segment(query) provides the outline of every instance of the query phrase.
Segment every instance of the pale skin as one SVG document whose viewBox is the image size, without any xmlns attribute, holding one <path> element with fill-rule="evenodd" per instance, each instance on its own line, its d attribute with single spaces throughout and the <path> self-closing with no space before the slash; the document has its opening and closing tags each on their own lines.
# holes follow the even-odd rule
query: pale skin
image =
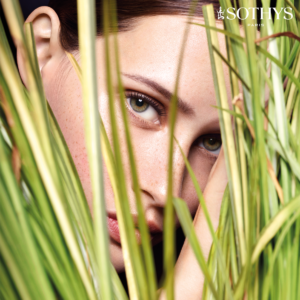
<svg viewBox="0 0 300 300">
<path fill-rule="evenodd" d="M 138 170 L 145 215 L 150 228 L 155 228 L 153 243 L 160 241 L 163 227 L 163 209 L 166 201 L 167 183 L 169 128 L 168 121 L 170 106 L 168 91 L 173 92 L 180 48 L 186 20 L 185 16 L 154 16 L 140 18 L 131 31 L 119 33 L 120 61 L 123 84 L 126 91 L 126 101 L 133 143 Z M 213 224 L 217 228 L 222 196 L 227 183 L 227 179 L 223 153 L 219 139 L 220 132 L 217 109 L 211 107 L 216 103 L 205 29 L 192 25 L 186 46 L 178 94 L 182 102 L 178 109 L 175 133 L 176 138 L 191 164 L 204 195 Z M 81 180 L 90 209 L 92 208 L 92 191 L 89 173 L 89 164 L 85 145 L 84 122 L 80 82 L 59 41 L 59 20 L 55 12 L 50 7 L 39 7 L 28 17 L 27 22 L 32 22 L 36 41 L 38 60 L 47 99 L 56 117 L 66 140 Z M 174 145 L 174 187 L 173 194 L 185 200 L 192 215 L 195 215 L 194 223 L 199 240 L 206 257 L 208 256 L 212 240 L 191 180 L 187 173 L 179 147 Z M 176 265 L 175 274 L 175 291 L 176 299 L 200 299 L 204 279 L 190 246 L 186 240 Z M 103 39 L 97 36 L 97 66 L 99 110 L 108 134 L 110 135 L 110 123 L 105 82 Z M 117 271 L 124 271 L 124 265 L 121 246 L 114 234 L 110 234 L 110 248 L 111 260 Z M 106 204 L 108 215 L 114 216 L 116 212 L 113 192 L 105 166 L 104 169 Z M 127 187 L 132 215 L 136 222 L 137 213 L 128 160 L 124 159 L 124 166 L 127 178 Z M 18 50 L 17 55 L 20 74 L 26 86 L 26 74 L 21 54 Z M 121 133 L 122 152 L 126 158 L 125 140 Z M 225 51 L 225 42 L 221 40 L 221 50 Z M 78 51 L 74 51 L 74 55 L 80 63 Z M 117 119 L 122 132 L 121 119 Z M 202 22 L 202 18 L 196 18 L 197 22 Z M 120 117 L 120 110 L 118 105 L 117 112 Z M 226 70 L 224 75 L 229 78 Z M 227 86 L 229 92 L 229 80 Z"/>
</svg>

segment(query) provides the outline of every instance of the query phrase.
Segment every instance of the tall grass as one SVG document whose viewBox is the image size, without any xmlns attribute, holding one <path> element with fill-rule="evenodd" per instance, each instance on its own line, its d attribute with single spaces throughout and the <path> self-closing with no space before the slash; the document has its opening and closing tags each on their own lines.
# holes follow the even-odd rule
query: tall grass
<svg viewBox="0 0 300 300">
<path fill-rule="evenodd" d="M 16 0 L 2 0 L 2 4 L 12 37 L 21 50 L 26 65 L 27 89 L 23 86 L 12 56 L 3 27 L 0 21 L 0 259 L 0 296 L 5 299 L 128 299 L 127 295 L 109 258 L 102 166 L 103 156 L 110 177 L 115 199 L 130 299 L 158 299 L 157 286 L 152 248 L 143 210 L 120 73 L 116 33 L 109 30 L 116 27 L 115 1 L 103 1 L 105 64 L 110 112 L 112 139 L 110 143 L 98 111 L 95 54 L 95 19 L 94 0 L 78 0 L 78 15 L 81 68 L 70 53 L 67 54 L 82 83 L 86 138 L 93 192 L 93 219 L 90 213 L 78 175 L 63 136 L 45 97 L 36 56 L 32 25 L 27 23 L 24 29 L 20 6 Z M 179 62 L 170 122 L 168 193 L 164 224 L 164 279 L 161 287 L 166 290 L 167 299 L 174 299 L 174 268 L 175 260 L 174 209 L 206 279 L 202 299 L 297 299 L 300 291 L 300 79 L 299 15 L 300 1 L 287 1 L 279 0 L 276 7 L 293 7 L 293 19 L 262 20 L 259 41 L 256 26 L 257 20 L 245 19 L 240 26 L 237 20 L 224 19 L 224 29 L 217 29 L 212 5 L 203 6 L 205 24 L 191 24 L 188 20 L 181 51 L 183 57 L 185 43 L 190 26 L 204 26 L 206 30 L 225 155 L 229 184 L 224 194 L 218 230 L 214 231 L 201 190 L 186 157 L 182 154 L 209 226 L 213 241 L 209 258 L 206 262 L 194 229 L 186 203 L 172 195 L 173 135 L 176 118 L 176 93 L 180 79 L 181 59 Z M 141 245 L 137 242 L 129 206 L 123 162 L 129 160 L 139 218 L 138 222 L 141 233 Z M 128 158 L 122 156 L 120 149 L 120 131 L 116 120 L 115 95 L 111 79 L 117 77 Z M 231 97 L 227 96 L 223 69 L 224 63 L 230 69 Z M 221 55 L 217 33 L 226 36 L 227 56 Z M 242 7 L 256 7 L 256 0 L 240 1 Z M 227 0 L 219 0 L 223 10 L 233 5 Z M 265 11 L 270 5 L 270 1 L 263 0 Z M 191 3 L 191 17 L 197 0 Z M 109 43 L 109 35 L 113 35 L 113 43 Z M 269 96 L 265 100 L 266 90 Z"/>
</svg>

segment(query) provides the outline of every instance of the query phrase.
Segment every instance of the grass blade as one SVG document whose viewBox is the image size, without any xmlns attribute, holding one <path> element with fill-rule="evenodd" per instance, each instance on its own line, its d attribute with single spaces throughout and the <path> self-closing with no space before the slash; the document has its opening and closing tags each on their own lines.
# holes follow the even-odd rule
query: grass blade
<svg viewBox="0 0 300 300">
<path fill-rule="evenodd" d="M 95 9 L 95 1 L 78 0 L 78 6 L 79 42 L 81 63 L 82 67 L 82 84 L 85 119 L 85 134 L 87 145 L 91 175 L 93 194 L 94 233 L 95 237 L 97 266 L 98 270 L 97 275 L 100 285 L 100 291 L 101 297 L 108 300 L 113 298 L 113 294 L 112 290 L 110 262 L 107 258 L 109 254 L 107 224 L 104 190 L 103 170 L 102 163 L 99 123 L 100 125 L 97 90 L 97 75 L 95 63 L 96 59 L 95 48 L 96 24 Z"/>
</svg>

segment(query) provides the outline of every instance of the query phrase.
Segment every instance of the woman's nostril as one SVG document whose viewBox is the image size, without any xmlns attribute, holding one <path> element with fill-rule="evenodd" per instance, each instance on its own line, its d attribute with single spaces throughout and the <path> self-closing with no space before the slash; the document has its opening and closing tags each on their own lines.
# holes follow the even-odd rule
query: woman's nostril
<svg viewBox="0 0 300 300">
<path fill-rule="evenodd" d="M 159 192 L 159 189 L 155 188 L 152 188 L 153 192 L 152 192 L 142 189 L 142 200 L 145 205 L 145 206 L 149 206 L 164 207 L 166 202 L 166 192 Z"/>
<path fill-rule="evenodd" d="M 142 190 L 142 193 L 146 195 L 146 196 L 150 198 L 154 201 L 154 197 L 151 195 L 152 194 L 144 190 Z"/>
</svg>

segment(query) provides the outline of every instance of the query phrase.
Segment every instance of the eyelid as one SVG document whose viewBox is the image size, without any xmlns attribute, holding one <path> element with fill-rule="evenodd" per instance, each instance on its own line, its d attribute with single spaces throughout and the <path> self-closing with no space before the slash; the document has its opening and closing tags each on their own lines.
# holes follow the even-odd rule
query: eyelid
<svg viewBox="0 0 300 300">
<path fill-rule="evenodd" d="M 203 139 L 209 137 L 213 137 L 217 138 L 221 140 L 221 134 L 219 133 L 207 133 L 209 134 L 204 134 L 200 136 L 197 140 Z"/>
<path fill-rule="evenodd" d="M 164 116 L 166 115 L 166 111 L 163 105 L 159 102 L 151 97 L 139 92 L 130 90 L 126 90 L 128 91 L 125 91 L 125 98 L 129 98 L 130 97 L 135 98 L 139 98 L 146 102 L 154 108 L 157 112 L 159 116 Z"/>
<path fill-rule="evenodd" d="M 201 152 L 201 155 L 205 155 L 208 159 L 216 160 L 218 156 L 219 155 L 213 154 L 213 153 L 209 151 L 204 148 L 198 146 L 197 148 L 196 146 L 197 150 L 197 151 Z"/>
</svg>

